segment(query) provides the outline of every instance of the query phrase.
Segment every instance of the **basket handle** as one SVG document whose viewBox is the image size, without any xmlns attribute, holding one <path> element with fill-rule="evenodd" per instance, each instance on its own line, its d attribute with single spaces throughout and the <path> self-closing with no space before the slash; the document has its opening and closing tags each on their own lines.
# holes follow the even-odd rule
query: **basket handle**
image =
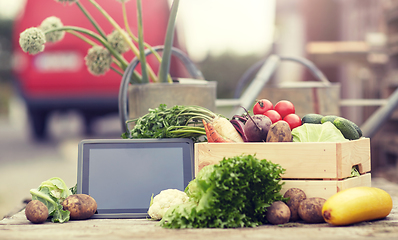
<svg viewBox="0 0 398 240">
<path fill-rule="evenodd" d="M 139 60 L 136 56 L 130 63 L 127 67 L 123 75 L 119 90 L 118 101 L 119 116 L 121 121 L 122 133 L 127 132 L 128 128 L 126 123 L 128 119 L 128 110 L 127 106 L 128 100 L 128 88 L 130 80 L 135 69 L 139 63 Z M 191 77 L 195 79 L 204 79 L 204 78 L 200 70 L 197 69 L 195 65 L 192 61 L 184 52 L 177 48 L 172 47 L 172 55 L 176 56 L 182 63 L 187 70 Z M 152 49 L 157 52 L 160 52 L 164 50 L 164 46 L 157 46 Z M 153 53 L 149 48 L 145 52 L 145 57 Z"/>
</svg>

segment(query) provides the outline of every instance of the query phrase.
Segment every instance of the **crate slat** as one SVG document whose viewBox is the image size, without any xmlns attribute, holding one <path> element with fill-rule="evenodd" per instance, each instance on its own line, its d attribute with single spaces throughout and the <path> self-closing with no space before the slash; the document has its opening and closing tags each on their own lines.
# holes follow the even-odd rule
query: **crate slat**
<svg viewBox="0 0 398 240">
<path fill-rule="evenodd" d="M 217 163 L 225 157 L 232 157 L 244 154 L 255 154 L 258 159 L 266 159 L 274 163 L 280 164 L 286 171 L 282 178 L 289 179 L 343 179 L 349 177 L 353 166 L 357 165 L 361 174 L 370 172 L 371 168 L 370 159 L 370 138 L 362 138 L 354 141 L 335 143 L 327 143 L 323 142 L 311 143 L 298 143 L 294 142 L 276 143 L 195 143 L 195 175 L 203 166 Z"/>
<path fill-rule="evenodd" d="M 367 173 L 358 177 L 354 177 L 341 180 L 283 180 L 284 184 L 280 193 L 283 194 L 290 188 L 298 188 L 303 190 L 306 194 L 307 198 L 314 197 L 321 197 L 327 199 L 336 193 L 342 190 L 353 187 L 362 186 L 371 186 L 371 173 Z"/>
</svg>

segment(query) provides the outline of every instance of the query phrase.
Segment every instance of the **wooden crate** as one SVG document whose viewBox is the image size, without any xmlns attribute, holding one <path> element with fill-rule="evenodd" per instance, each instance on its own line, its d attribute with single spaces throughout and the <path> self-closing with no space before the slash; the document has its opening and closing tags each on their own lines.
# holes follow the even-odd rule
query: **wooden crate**
<svg viewBox="0 0 398 240">
<path fill-rule="evenodd" d="M 343 189 L 356 186 L 370 186 L 371 182 L 370 142 L 370 138 L 360 138 L 362 139 L 347 142 L 331 143 L 320 142 L 314 143 L 296 143 L 292 142 L 280 143 L 195 143 L 195 175 L 203 166 L 217 163 L 225 157 L 232 157 L 244 154 L 255 154 L 258 159 L 266 159 L 274 163 L 280 164 L 286 170 L 282 178 L 285 183 L 282 192 L 292 187 L 297 187 L 305 190 L 309 197 L 315 196 L 327 198 L 333 194 Z M 352 166 L 357 166 L 361 176 L 350 178 Z"/>
</svg>

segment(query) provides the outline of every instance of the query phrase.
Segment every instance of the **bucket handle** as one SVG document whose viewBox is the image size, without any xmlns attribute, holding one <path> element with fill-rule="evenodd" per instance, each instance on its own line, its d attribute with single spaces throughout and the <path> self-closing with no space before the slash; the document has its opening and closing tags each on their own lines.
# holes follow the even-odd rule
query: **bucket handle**
<svg viewBox="0 0 398 240">
<path fill-rule="evenodd" d="M 128 128 L 126 123 L 128 120 L 128 110 L 127 106 L 128 100 L 128 88 L 130 80 L 135 69 L 139 63 L 139 60 L 136 56 L 129 64 L 126 69 L 123 75 L 120 85 L 118 98 L 118 102 L 119 116 L 121 121 L 122 133 L 128 132 Z M 177 48 L 172 47 L 171 52 L 172 50 L 172 55 L 176 56 L 182 63 L 192 78 L 197 79 L 204 79 L 204 78 L 200 70 L 198 70 L 192 61 L 184 52 Z M 152 49 L 157 52 L 160 52 L 164 50 L 164 46 L 156 46 Z M 145 58 L 153 52 L 148 48 L 145 52 Z"/>
<path fill-rule="evenodd" d="M 327 78 L 312 62 L 305 58 L 299 57 L 293 57 L 283 56 L 279 56 L 280 60 L 283 61 L 291 61 L 299 63 L 305 66 L 311 72 L 314 77 L 322 82 L 326 86 L 330 86 L 331 84 L 329 80 Z"/>
<path fill-rule="evenodd" d="M 316 79 L 322 82 L 326 86 L 332 85 L 325 75 L 316 67 L 314 63 L 305 58 L 301 57 L 281 56 L 272 54 L 267 58 L 259 61 L 252 65 L 242 76 L 239 80 L 236 88 L 234 94 L 234 98 L 239 98 L 243 94 L 242 90 L 247 84 L 251 79 L 250 78 L 264 66 L 270 58 L 274 58 L 278 60 L 277 66 L 282 61 L 290 61 L 298 63 L 306 67 Z M 270 79 L 264 79 L 264 86 L 268 81 Z M 271 76 L 273 72 L 268 75 Z M 276 69 L 275 67 L 273 71 Z"/>
<path fill-rule="evenodd" d="M 290 57 L 275 55 L 270 55 L 265 61 L 261 61 L 254 65 L 256 67 L 252 67 L 243 75 L 245 78 L 240 79 L 238 83 L 238 87 L 235 92 L 235 98 L 239 98 L 240 106 L 234 108 L 232 112 L 232 116 L 236 115 L 240 115 L 244 113 L 243 107 L 248 109 L 255 100 L 260 92 L 266 85 L 269 80 L 274 73 L 276 69 L 282 61 L 293 61 L 301 64 L 308 68 L 314 76 L 324 84 L 324 86 L 331 86 L 331 84 L 324 74 L 310 61 L 304 58 L 298 57 Z M 243 93 L 238 97 L 238 91 L 239 86 L 242 87 L 242 80 L 246 81 L 250 75 L 251 76 L 254 71 L 258 71 L 255 77 L 251 82 Z"/>
</svg>

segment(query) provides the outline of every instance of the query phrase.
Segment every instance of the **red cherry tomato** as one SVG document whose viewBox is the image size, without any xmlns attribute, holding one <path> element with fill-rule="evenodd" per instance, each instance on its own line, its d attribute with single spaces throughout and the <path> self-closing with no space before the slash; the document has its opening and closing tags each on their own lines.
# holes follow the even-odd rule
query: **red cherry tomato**
<svg viewBox="0 0 398 240">
<path fill-rule="evenodd" d="M 282 120 L 282 118 L 278 112 L 274 110 L 270 110 L 266 111 L 263 115 L 264 115 L 270 118 L 271 122 L 274 123 L 280 120 Z"/>
<path fill-rule="evenodd" d="M 301 119 L 298 115 L 294 114 L 289 114 L 282 119 L 288 123 L 291 130 L 293 130 L 293 129 L 302 125 L 302 123 Z"/>
<path fill-rule="evenodd" d="M 266 111 L 271 110 L 273 109 L 273 105 L 272 102 L 266 99 L 262 99 L 257 101 L 253 108 L 253 113 L 254 115 L 259 114 L 264 114 Z"/>
<path fill-rule="evenodd" d="M 275 104 L 274 110 L 275 110 L 281 115 L 282 119 L 289 114 L 294 114 L 295 112 L 295 108 L 293 104 L 290 101 L 286 100 L 282 100 Z"/>
</svg>

